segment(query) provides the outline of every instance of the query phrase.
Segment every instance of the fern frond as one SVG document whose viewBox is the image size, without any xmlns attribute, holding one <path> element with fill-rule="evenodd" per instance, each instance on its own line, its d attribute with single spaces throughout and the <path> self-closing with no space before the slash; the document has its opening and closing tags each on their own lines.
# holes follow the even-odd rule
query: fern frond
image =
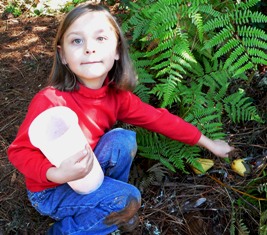
<svg viewBox="0 0 267 235">
<path fill-rule="evenodd" d="M 216 59 L 228 53 L 235 48 L 240 44 L 240 41 L 234 38 L 231 38 L 226 44 L 222 45 L 222 46 L 214 55 L 214 59 Z"/>
<path fill-rule="evenodd" d="M 256 64 L 261 63 L 265 64 L 266 60 L 263 58 L 257 57 L 259 56 L 266 57 L 266 56 L 262 51 L 255 48 L 255 49 L 246 48 L 241 45 L 235 49 L 230 54 L 228 58 L 225 62 L 225 63 L 224 67 L 233 73 L 233 77 L 235 77 L 239 76 L 249 69 L 256 69 Z"/>
<path fill-rule="evenodd" d="M 244 94 L 241 92 L 237 92 L 229 96 L 224 99 L 224 107 L 229 116 L 232 121 L 236 123 L 236 122 L 252 120 L 254 116 L 257 116 L 257 111 L 256 107 L 252 105 L 252 101 L 248 97 L 244 97 Z"/>
<path fill-rule="evenodd" d="M 198 30 L 197 30 L 200 41 L 201 42 L 203 42 L 203 38 L 204 32 L 203 24 L 202 15 L 196 12 L 197 13 L 192 14 L 192 16 L 191 16 L 193 24 L 197 27 Z"/>
<path fill-rule="evenodd" d="M 252 57 L 252 59 L 251 59 L 253 63 L 257 64 L 261 64 L 266 65 L 267 63 L 267 61 L 261 58 L 256 57 Z"/>
<path fill-rule="evenodd" d="M 145 21 L 143 16 L 138 15 L 134 15 L 129 21 L 128 23 L 136 25 L 135 26 L 135 30 L 133 31 L 132 40 L 135 41 L 142 35 L 145 33 L 147 25 L 146 21 Z M 127 24 L 124 24 L 123 29 L 124 31 L 128 31 L 129 30 L 126 25 Z"/>
<path fill-rule="evenodd" d="M 136 185 L 140 190 L 142 192 L 146 189 L 151 185 L 156 182 L 158 183 L 163 181 L 164 177 L 169 173 L 167 168 L 163 165 L 160 163 L 156 163 L 158 164 L 155 164 L 147 170 L 146 174 L 143 176 L 139 182 L 140 183 Z"/>
<path fill-rule="evenodd" d="M 210 88 L 208 92 L 207 93 L 207 100 L 206 98 L 207 107 L 214 107 L 214 108 L 218 114 L 221 114 L 218 117 L 218 119 L 221 123 L 222 119 L 222 115 L 224 111 L 223 103 L 223 99 L 224 99 L 228 92 L 228 83 L 226 83 L 225 87 L 224 85 L 216 87 L 213 87 L 210 83 Z M 225 74 L 224 77 L 227 77 L 227 74 Z M 219 73 L 215 73 L 213 74 L 217 74 Z M 220 77 L 219 75 L 218 77 Z"/>
<path fill-rule="evenodd" d="M 210 39 L 210 41 L 209 41 L 204 45 L 203 49 L 206 49 L 211 48 L 215 46 L 220 44 L 226 40 L 232 38 L 232 36 L 234 32 L 234 28 L 230 26 L 231 27 L 226 26 L 228 27 L 224 27 L 217 35 Z"/>
<path fill-rule="evenodd" d="M 257 67 L 258 62 L 266 62 L 266 48 L 267 34 L 263 30 L 250 26 L 254 23 L 263 23 L 267 22 L 267 16 L 259 12 L 250 10 L 249 7 L 255 4 L 255 1 L 247 1 L 246 3 L 238 4 L 232 6 L 234 11 L 226 13 L 222 16 L 217 16 L 210 19 L 204 24 L 204 30 L 208 33 L 210 38 L 203 48 L 203 50 L 210 49 L 208 48 L 217 50 L 214 56 L 215 59 L 226 56 L 225 68 L 228 68 L 233 73 L 233 77 L 239 76 L 250 69 L 255 70 Z M 214 30 L 218 31 L 215 35 Z"/>
<path fill-rule="evenodd" d="M 150 98 L 149 91 L 149 89 L 143 84 L 151 84 L 155 83 L 155 80 L 154 80 L 152 75 L 147 71 L 146 67 L 148 67 L 150 63 L 150 61 L 143 58 L 143 57 L 142 53 L 135 51 L 132 54 L 131 52 L 131 57 L 134 62 L 134 66 L 136 71 L 138 75 L 138 84 L 134 91 L 134 93 L 138 95 L 144 102 L 149 103 Z"/>
<path fill-rule="evenodd" d="M 263 23 L 267 22 L 267 16 L 263 14 L 260 12 L 251 12 L 250 17 L 251 22 L 254 23 Z"/>
<path fill-rule="evenodd" d="M 250 70 L 248 69 L 252 69 L 255 68 L 254 64 L 251 62 L 246 63 L 248 64 L 243 64 L 245 65 L 237 69 L 233 75 L 233 77 L 237 77 L 241 75 L 239 74 L 243 74 L 244 72 Z"/>
<path fill-rule="evenodd" d="M 266 210 L 262 212 L 260 216 L 260 235 L 264 235 L 267 234 L 267 210 Z"/>
<path fill-rule="evenodd" d="M 248 48 L 248 49 L 247 51 L 250 56 L 257 56 L 262 58 L 266 60 L 267 60 L 267 54 L 263 51 L 256 48 Z"/>
<path fill-rule="evenodd" d="M 176 141 L 155 133 L 150 132 L 146 130 L 139 128 L 137 131 L 137 138 L 139 155 L 152 159 L 157 160 L 163 164 L 166 167 L 172 171 L 175 171 L 175 169 L 179 169 L 186 172 L 185 167 L 184 158 L 189 158 L 189 159 L 193 158 L 197 156 L 200 150 L 197 146 L 193 147 L 185 145 Z"/>
<path fill-rule="evenodd" d="M 247 54 L 243 54 L 239 56 L 239 59 L 232 63 L 230 67 L 229 66 L 229 71 L 232 71 L 233 72 L 237 70 L 239 68 L 244 66 L 242 65 L 247 65 L 247 64 L 249 61 L 249 55 Z M 251 67 L 250 68 L 254 67 L 253 66 L 252 62 L 251 64 Z"/>
<path fill-rule="evenodd" d="M 225 14 L 226 15 L 220 15 L 213 19 L 208 20 L 204 25 L 203 28 L 205 32 L 215 31 L 214 30 L 216 29 L 225 27 L 225 26 L 230 24 L 230 19 L 229 15 Z"/>
<path fill-rule="evenodd" d="M 252 11 L 246 10 L 242 11 L 235 11 L 234 16 L 235 23 L 240 25 L 249 23 L 250 22 L 251 12 Z"/>
<path fill-rule="evenodd" d="M 212 66 L 207 59 L 208 58 L 203 57 L 203 61 L 204 69 L 205 73 L 207 74 L 212 72 Z"/>
<path fill-rule="evenodd" d="M 238 36 L 239 34 L 241 37 L 256 38 L 263 39 L 261 40 L 267 41 L 267 35 L 265 31 L 261 29 L 249 26 L 244 25 L 240 26 L 238 24 L 237 29 Z"/>
<path fill-rule="evenodd" d="M 135 13 L 127 21 L 123 22 L 122 26 L 122 30 L 125 32 L 132 28 L 134 25 L 134 30 L 130 30 L 133 32 L 132 37 L 133 35 L 132 40 L 135 41 L 142 35 L 144 35 L 147 29 L 149 24 L 148 23 L 149 17 L 147 17 L 146 10 L 139 11 L 142 9 L 148 8 L 149 5 L 148 4 L 149 1 L 142 1 L 142 3 L 135 4 L 137 3 L 133 2 L 130 2 L 131 8 Z"/>
<path fill-rule="evenodd" d="M 147 32 L 151 32 L 152 39 L 159 38 L 156 34 L 160 32 L 171 31 L 171 29 L 175 28 L 177 23 L 177 14 L 176 9 L 177 9 L 179 5 L 177 2 L 173 3 L 169 1 L 164 1 L 160 0 L 154 4 L 150 5 L 150 9 L 149 11 L 154 15 L 151 15 L 151 21 L 150 26 Z M 157 30 L 160 26 L 161 30 Z"/>
<path fill-rule="evenodd" d="M 197 6 L 201 5 L 209 3 L 209 1 L 207 0 L 195 0 L 191 1 L 192 3 L 192 5 L 199 7 Z M 187 1 L 184 2 L 189 3 Z"/>
<path fill-rule="evenodd" d="M 154 181 L 155 183 L 155 176 L 152 172 L 151 174 L 147 174 L 140 179 L 139 180 L 139 181 L 135 183 L 135 186 L 139 188 L 138 189 L 142 192 L 150 186 L 151 186 Z"/>
<path fill-rule="evenodd" d="M 267 43 L 263 41 L 258 39 L 259 38 L 252 38 L 244 37 L 242 40 L 245 46 L 250 47 L 254 47 L 259 48 L 265 50 L 267 50 Z M 237 39 L 236 41 L 238 41 Z"/>
<path fill-rule="evenodd" d="M 237 25 L 241 25 L 250 23 L 263 23 L 267 22 L 267 16 L 263 14 L 260 12 L 253 12 L 247 9 L 243 11 L 235 11 L 234 19 Z"/>
<path fill-rule="evenodd" d="M 167 50 L 171 49 L 173 46 L 173 40 L 164 40 L 166 41 L 162 42 L 156 47 L 152 50 L 148 52 L 147 52 L 146 56 L 148 57 L 152 57 L 160 53 L 162 53 L 166 51 Z M 168 51 L 169 55 L 170 54 L 172 53 Z"/>
<path fill-rule="evenodd" d="M 205 94 L 202 91 L 202 84 L 198 83 L 192 83 L 190 88 L 181 84 L 179 84 L 178 89 L 178 93 L 180 94 L 180 98 L 181 100 L 180 105 L 182 108 L 179 115 L 183 117 L 184 118 L 186 118 L 187 114 L 192 112 L 192 110 L 203 109 L 203 105 L 205 104 L 206 100 Z M 189 119 L 188 122 L 190 122 Z"/>
<path fill-rule="evenodd" d="M 144 84 L 140 83 L 142 84 L 138 84 L 135 89 L 134 92 L 143 102 L 148 103 L 149 103 L 150 99 L 149 91 L 149 87 L 148 89 Z"/>
<path fill-rule="evenodd" d="M 263 184 L 258 185 L 257 189 L 259 192 L 260 193 L 266 193 L 267 196 L 267 183 L 263 183 Z"/>
<path fill-rule="evenodd" d="M 221 12 L 217 11 L 214 9 L 213 10 L 213 5 L 209 4 L 205 5 L 200 5 L 198 9 L 199 9 L 199 12 L 202 12 L 215 18 L 218 17 L 220 17 L 224 15 Z"/>
<path fill-rule="evenodd" d="M 252 7 L 256 5 L 260 0 L 249 0 L 245 2 L 241 2 L 241 0 L 238 4 L 238 8 L 239 7 L 242 9 L 247 9 Z"/>
<path fill-rule="evenodd" d="M 203 109 L 197 110 L 195 110 L 186 117 L 185 120 L 195 125 L 200 129 L 203 134 L 208 136 L 213 139 L 221 139 L 225 137 L 225 135 L 223 132 L 222 124 L 220 121 L 221 118 L 219 113 L 217 113 L 217 110 L 212 107 L 210 108 Z"/>
<path fill-rule="evenodd" d="M 161 107 L 166 107 L 171 106 L 169 105 L 174 103 L 172 102 L 178 102 L 179 100 L 178 92 L 177 88 L 177 84 L 179 81 L 177 78 L 177 77 L 170 75 L 167 80 L 165 78 L 164 83 L 158 84 L 152 89 L 151 93 L 157 95 L 158 98 L 162 100 Z"/>
<path fill-rule="evenodd" d="M 220 89 L 225 88 L 227 89 L 229 84 L 228 80 L 230 77 L 230 76 L 227 70 L 217 68 L 217 70 L 211 72 L 206 74 L 203 77 L 203 82 L 206 86 L 210 87 L 210 92 L 212 88 L 213 90 L 214 88 L 214 94 L 211 95 L 216 95 L 216 93 L 220 93 Z M 218 101 L 219 101 L 219 99 L 215 99 Z M 225 93 L 226 95 L 226 92 Z"/>
<path fill-rule="evenodd" d="M 237 225 L 238 233 L 244 235 L 249 235 L 250 233 L 247 226 L 246 225 L 243 221 L 243 219 L 240 219 L 237 223 Z"/>
<path fill-rule="evenodd" d="M 171 154 L 169 159 L 176 168 L 181 170 L 185 173 L 189 173 L 186 171 L 185 164 L 186 163 L 190 163 L 188 164 L 194 163 L 196 162 L 196 158 L 199 157 L 200 149 L 196 146 L 191 146 L 185 145 L 181 143 L 176 142 L 176 147 L 179 152 L 175 153 L 175 151 L 171 151 L 174 153 L 172 154 Z"/>
<path fill-rule="evenodd" d="M 240 56 L 246 53 L 245 47 L 244 49 L 243 45 L 240 45 L 234 49 L 231 53 L 230 55 L 226 60 L 224 66 L 224 68 L 228 68 L 232 66 L 231 65 L 238 59 L 236 58 L 242 57 Z"/>
<path fill-rule="evenodd" d="M 193 63 L 197 63 L 197 62 L 194 57 L 194 56 L 191 51 L 188 45 L 188 42 L 180 41 L 179 43 L 179 39 L 174 42 L 178 43 L 174 46 L 173 50 L 174 54 L 179 56 L 183 58 L 186 61 Z"/>
<path fill-rule="evenodd" d="M 132 46 L 140 51 L 140 55 L 135 55 L 134 59 L 140 82 L 135 92 L 147 102 L 152 94 L 158 99 L 161 107 L 169 107 L 187 121 L 198 126 L 201 131 L 210 137 L 215 139 L 224 137 L 222 126 L 222 118 L 226 116 L 235 122 L 258 119 L 257 111 L 252 102 L 243 92 L 237 92 L 229 96 L 228 88 L 231 80 L 237 77 L 243 80 L 247 71 L 255 69 L 259 63 L 267 64 L 265 55 L 267 36 L 266 32 L 250 25 L 259 22 L 265 23 L 267 18 L 260 13 L 253 12 L 250 8 L 256 1 L 246 1 L 240 4 L 233 1 L 223 2 L 217 1 L 211 4 L 207 1 L 201 0 L 193 0 L 189 2 L 178 0 L 145 0 L 135 2 L 128 28 L 131 32 L 136 43 Z M 184 170 L 184 159 L 194 162 L 194 157 L 190 158 L 190 150 L 178 145 L 176 141 L 172 142 L 160 136 L 146 133 L 138 140 L 145 138 L 139 146 L 142 155 L 160 162 L 166 167 L 174 169 L 178 168 Z M 145 85 L 150 82 L 149 87 L 153 91 L 149 92 Z M 191 156 L 197 156 L 197 150 Z"/>
</svg>

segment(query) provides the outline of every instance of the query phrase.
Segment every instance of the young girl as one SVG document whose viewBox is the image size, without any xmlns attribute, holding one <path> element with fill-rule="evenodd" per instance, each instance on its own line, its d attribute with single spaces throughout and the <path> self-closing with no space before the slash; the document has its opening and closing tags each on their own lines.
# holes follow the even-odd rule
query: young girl
<svg viewBox="0 0 267 235">
<path fill-rule="evenodd" d="M 227 157 L 232 148 L 226 142 L 218 140 L 214 141 L 203 135 L 197 128 L 178 117 L 170 113 L 165 109 L 155 108 L 143 102 L 131 92 L 136 82 L 136 77 L 129 58 L 126 42 L 118 25 L 109 12 L 100 6 L 87 4 L 83 4 L 74 9 L 66 15 L 59 28 L 55 43 L 55 54 L 53 66 L 49 81 L 49 86 L 39 92 L 33 99 L 29 106 L 28 112 L 19 130 L 16 138 L 8 150 L 8 156 L 13 165 L 24 175 L 29 199 L 38 212 L 57 220 L 47 233 L 52 234 L 109 234 L 118 228 L 123 231 L 130 231 L 138 224 L 137 212 L 140 206 L 141 196 L 137 188 L 127 183 L 131 165 L 137 149 L 134 131 L 125 130 L 120 128 L 112 129 L 117 120 L 145 128 L 190 145 L 198 145 L 206 148 L 219 157 Z M 105 177 L 101 186 L 95 191 L 86 195 L 79 194 L 72 190 L 67 182 L 83 178 L 90 172 L 93 162 L 89 146 L 62 162 L 60 166 L 56 167 L 50 163 L 40 150 L 33 146 L 29 140 L 28 131 L 30 125 L 37 115 L 53 106 L 66 106 L 73 110 L 78 116 L 80 125 L 103 170 Z"/>
</svg>

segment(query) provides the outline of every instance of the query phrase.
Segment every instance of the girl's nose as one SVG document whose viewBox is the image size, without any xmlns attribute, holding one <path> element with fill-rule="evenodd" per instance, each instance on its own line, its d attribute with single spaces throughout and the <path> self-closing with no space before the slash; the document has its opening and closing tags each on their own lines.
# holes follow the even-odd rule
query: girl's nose
<svg viewBox="0 0 267 235">
<path fill-rule="evenodd" d="M 91 49 L 89 49 L 87 48 L 85 52 L 87 54 L 91 54 L 95 53 L 95 50 Z"/>
<path fill-rule="evenodd" d="M 85 54 L 92 54 L 96 52 L 96 44 L 94 40 L 86 40 L 88 41 L 84 44 L 85 48 Z"/>
</svg>

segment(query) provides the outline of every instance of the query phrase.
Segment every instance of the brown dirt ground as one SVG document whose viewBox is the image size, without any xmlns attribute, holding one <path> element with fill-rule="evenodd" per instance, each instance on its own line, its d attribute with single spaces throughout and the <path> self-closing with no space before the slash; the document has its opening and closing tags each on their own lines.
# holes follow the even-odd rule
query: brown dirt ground
<svg viewBox="0 0 267 235">
<path fill-rule="evenodd" d="M 27 199 L 23 178 L 7 160 L 6 150 L 14 138 L 27 110 L 28 105 L 34 94 L 44 86 L 52 65 L 52 46 L 59 18 L 55 17 L 19 18 L 10 18 L 0 20 L 0 116 L 0 234 L 44 234 L 52 220 L 46 217 L 41 216 L 32 208 Z M 224 174 L 218 172 L 211 175 L 216 179 L 206 176 L 199 177 L 193 174 L 170 173 L 161 182 L 155 181 L 143 190 L 143 202 L 140 211 L 140 224 L 138 228 L 133 234 L 186 234 L 200 235 L 202 234 L 225 235 L 229 234 L 231 224 L 232 208 L 231 203 L 239 199 L 247 206 L 242 210 L 235 204 L 237 218 L 241 218 L 251 231 L 251 234 L 256 234 L 259 223 L 259 210 L 236 189 L 248 191 L 247 184 L 253 178 L 261 176 L 262 171 L 255 172 L 246 178 L 241 177 L 233 173 L 228 165 L 220 159 L 216 159 L 215 169 L 222 169 Z M 232 158 L 250 156 L 257 157 L 266 156 L 267 147 L 266 126 L 252 122 L 241 125 L 226 124 L 226 129 L 229 134 L 229 140 L 237 149 Z M 138 186 L 149 176 L 147 170 L 153 163 L 137 157 L 134 163 L 131 176 L 131 182 Z M 266 106 L 267 102 L 266 89 L 259 88 L 256 81 L 250 87 L 246 87 L 247 91 L 254 99 L 259 110 L 266 115 Z M 260 69 L 261 76 L 267 75 L 265 69 Z"/>
</svg>

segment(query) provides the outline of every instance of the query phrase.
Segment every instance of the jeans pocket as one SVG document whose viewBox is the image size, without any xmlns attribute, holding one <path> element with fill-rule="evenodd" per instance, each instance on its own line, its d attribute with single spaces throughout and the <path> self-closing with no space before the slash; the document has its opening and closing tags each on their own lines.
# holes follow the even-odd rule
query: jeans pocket
<svg viewBox="0 0 267 235">
<path fill-rule="evenodd" d="M 116 165 L 118 161 L 119 156 L 120 158 L 120 149 L 116 149 L 116 151 L 112 151 L 110 160 L 109 161 L 109 167 L 113 167 L 116 166 Z"/>
</svg>

